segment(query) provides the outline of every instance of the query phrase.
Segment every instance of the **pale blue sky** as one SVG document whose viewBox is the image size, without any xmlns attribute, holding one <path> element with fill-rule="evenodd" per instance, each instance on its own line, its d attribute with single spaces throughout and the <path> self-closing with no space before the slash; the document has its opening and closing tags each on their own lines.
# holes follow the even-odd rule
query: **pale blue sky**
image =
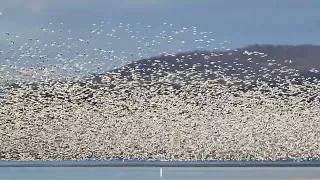
<svg viewBox="0 0 320 180">
<path fill-rule="evenodd" d="M 217 38 L 226 39 L 232 42 L 230 46 L 237 47 L 255 43 L 286 44 L 320 44 L 320 13 L 318 12 L 320 8 L 320 0 L 212 0 L 104 0 L 0 0 L 0 10 L 4 14 L 0 18 L 1 32 L 5 29 L 13 29 L 16 31 L 23 31 L 28 28 L 37 26 L 49 22 L 65 22 L 69 27 L 80 28 L 93 22 L 107 21 L 132 23 L 140 21 L 143 24 L 155 24 L 165 22 L 170 22 L 178 26 L 188 26 L 195 25 L 200 29 L 206 31 L 212 31 Z"/>
<path fill-rule="evenodd" d="M 134 29 L 137 22 L 141 22 L 142 25 L 137 29 L 143 32 L 141 36 L 153 36 L 164 29 L 163 22 L 171 23 L 178 29 L 184 26 L 196 26 L 199 31 L 212 31 L 212 37 L 219 42 L 226 40 L 231 41 L 227 48 L 237 48 L 252 44 L 315 44 L 320 45 L 320 15 L 319 11 L 320 7 L 320 0 L 274 0 L 0 0 L 0 10 L 3 14 L 0 18 L 0 46 L 7 45 L 5 41 L 6 37 L 4 33 L 9 32 L 18 34 L 24 41 L 29 37 L 37 37 L 39 33 L 35 28 L 52 28 L 66 30 L 72 29 L 72 36 L 77 37 L 89 35 L 93 22 L 98 24 L 102 21 L 114 23 L 115 25 L 121 22 L 125 24 L 130 24 Z M 137 46 L 134 42 L 130 42 L 128 37 L 122 38 L 126 40 L 114 44 L 112 48 L 116 49 L 118 55 L 121 51 L 130 52 L 135 52 Z M 93 40 L 97 46 L 108 49 L 107 40 L 98 38 Z M 171 50 L 175 48 L 165 45 L 156 49 L 161 52 Z M 197 48 L 195 44 L 189 44 L 188 48 L 192 49 Z M 190 37 L 185 35 L 182 39 L 187 41 Z M 54 42 L 58 37 L 50 36 Z M 152 25 L 152 30 L 148 29 L 147 25 Z M 23 41 L 16 40 L 20 45 Z M 48 22 L 54 23 L 49 27 Z M 208 49 L 213 50 L 214 45 Z M 77 48 L 81 51 L 84 47 Z M 60 22 L 65 23 L 60 26 Z M 125 36 L 120 33 L 119 36 Z M 151 53 L 148 55 L 155 55 Z"/>
</svg>

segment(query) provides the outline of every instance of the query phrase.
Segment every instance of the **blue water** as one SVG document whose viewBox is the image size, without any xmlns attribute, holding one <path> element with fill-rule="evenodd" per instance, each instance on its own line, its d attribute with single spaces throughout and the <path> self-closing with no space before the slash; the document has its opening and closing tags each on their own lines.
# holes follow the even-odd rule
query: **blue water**
<svg viewBox="0 0 320 180">
<path fill-rule="evenodd" d="M 304 179 L 320 180 L 320 167 L 238 167 L 217 167 L 205 168 L 201 167 L 195 168 L 188 167 L 184 168 L 172 167 L 163 168 L 163 177 L 160 179 L 160 168 L 156 167 L 76 167 L 2 167 L 0 170 L 0 180 L 97 180 L 151 180 L 155 179 L 170 180 L 193 180 L 197 179 L 206 180 L 233 180 L 237 179 L 264 180 L 281 180 Z"/>
</svg>

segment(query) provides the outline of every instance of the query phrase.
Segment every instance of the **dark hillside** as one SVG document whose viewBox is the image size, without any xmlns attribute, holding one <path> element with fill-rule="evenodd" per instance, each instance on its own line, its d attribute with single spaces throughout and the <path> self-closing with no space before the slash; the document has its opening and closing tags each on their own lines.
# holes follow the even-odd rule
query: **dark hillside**
<svg viewBox="0 0 320 180">
<path fill-rule="evenodd" d="M 131 77 L 132 72 L 141 75 L 142 77 L 146 77 L 150 76 L 155 77 L 168 74 L 166 73 L 189 72 L 197 72 L 203 74 L 204 77 L 214 78 L 218 74 L 223 74 L 229 76 L 237 77 L 243 79 L 248 76 L 253 79 L 260 78 L 267 81 L 272 80 L 278 76 L 283 78 L 286 76 L 297 76 L 316 77 L 320 78 L 320 73 L 308 71 L 314 68 L 320 70 L 320 46 L 308 45 L 300 45 L 296 46 L 288 45 L 252 45 L 247 47 L 221 52 L 193 51 L 195 52 L 187 52 L 174 55 L 165 55 L 158 57 L 152 57 L 148 59 L 144 59 L 126 65 L 119 69 L 113 70 L 112 72 L 120 73 L 123 76 L 127 76 Z"/>
</svg>

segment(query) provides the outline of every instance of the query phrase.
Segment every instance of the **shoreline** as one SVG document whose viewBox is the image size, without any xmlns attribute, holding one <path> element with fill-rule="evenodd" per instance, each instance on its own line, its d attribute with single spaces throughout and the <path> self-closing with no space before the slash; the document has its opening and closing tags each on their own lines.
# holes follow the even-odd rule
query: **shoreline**
<svg viewBox="0 0 320 180">
<path fill-rule="evenodd" d="M 88 160 L 56 161 L 45 161 L 41 160 L 39 161 L 12 161 L 10 160 L 6 161 L 0 160 L 0 167 L 320 167 L 320 160 L 308 161 L 302 161 L 298 162 L 294 161 L 165 161 L 129 160 Z"/>
</svg>

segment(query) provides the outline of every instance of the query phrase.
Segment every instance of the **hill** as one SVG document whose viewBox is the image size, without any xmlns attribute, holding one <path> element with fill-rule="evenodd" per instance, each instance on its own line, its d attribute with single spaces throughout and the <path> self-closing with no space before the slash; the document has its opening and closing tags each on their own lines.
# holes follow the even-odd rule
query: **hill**
<svg viewBox="0 0 320 180">
<path fill-rule="evenodd" d="M 159 81 L 164 77 L 172 83 L 183 80 L 184 82 L 193 81 L 214 80 L 220 83 L 225 83 L 232 78 L 234 82 L 242 85 L 241 87 L 246 90 L 251 89 L 261 82 L 266 82 L 271 86 L 276 86 L 288 80 L 292 83 L 300 84 L 307 81 L 309 82 L 320 78 L 320 46 L 310 45 L 251 45 L 246 47 L 225 51 L 198 51 L 186 52 L 175 54 L 164 54 L 161 56 L 148 58 L 133 62 L 122 67 L 102 74 L 95 74 L 89 78 L 95 84 L 103 84 L 103 78 L 107 77 L 111 80 L 116 78 L 124 78 L 130 81 L 135 79 L 146 82 L 145 80 L 154 82 Z"/>
<path fill-rule="evenodd" d="M 124 76 L 130 75 L 132 71 L 134 71 L 142 76 L 146 76 L 162 72 L 167 72 L 187 71 L 191 69 L 201 72 L 213 70 L 214 71 L 222 71 L 227 75 L 234 75 L 241 74 L 244 76 L 252 71 L 256 73 L 258 76 L 264 73 L 281 68 L 286 69 L 293 69 L 298 70 L 303 75 L 307 75 L 309 76 L 314 75 L 319 77 L 319 73 L 312 72 L 308 71 L 312 69 L 320 69 L 320 46 L 308 45 L 299 45 L 295 46 L 291 45 L 253 45 L 242 48 L 219 52 L 197 51 L 181 53 L 174 55 L 164 55 L 157 57 L 153 57 L 133 62 L 111 72 L 121 73 Z M 264 66 L 267 70 L 261 70 Z"/>
</svg>

